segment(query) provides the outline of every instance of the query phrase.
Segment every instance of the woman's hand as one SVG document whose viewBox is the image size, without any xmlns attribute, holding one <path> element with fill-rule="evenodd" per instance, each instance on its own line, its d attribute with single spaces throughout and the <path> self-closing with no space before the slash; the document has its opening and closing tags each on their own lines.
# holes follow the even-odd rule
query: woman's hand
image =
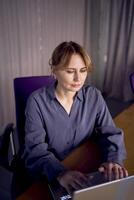
<svg viewBox="0 0 134 200">
<path fill-rule="evenodd" d="M 70 170 L 71 171 L 68 171 L 58 176 L 57 179 L 62 186 L 66 189 L 69 194 L 72 194 L 74 190 L 77 190 L 83 187 L 86 187 L 87 183 L 87 176 L 82 173 L 78 171 L 74 171 Z"/>
<path fill-rule="evenodd" d="M 116 180 L 119 179 L 123 178 L 128 176 L 128 173 L 126 169 L 122 166 L 116 163 L 108 162 L 110 163 L 106 162 L 108 163 L 104 163 L 99 167 L 99 171 L 104 173 L 106 179 L 108 179 L 110 181 L 114 179 Z"/>
</svg>

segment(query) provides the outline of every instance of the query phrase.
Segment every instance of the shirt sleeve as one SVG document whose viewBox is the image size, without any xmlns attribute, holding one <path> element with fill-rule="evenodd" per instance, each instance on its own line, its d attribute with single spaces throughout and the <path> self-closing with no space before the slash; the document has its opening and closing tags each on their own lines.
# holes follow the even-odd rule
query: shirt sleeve
<svg viewBox="0 0 134 200">
<path fill-rule="evenodd" d="M 113 162 L 123 165 L 123 161 L 126 157 L 126 151 L 124 141 L 124 135 L 123 131 L 119 128 L 116 127 L 114 123 L 110 113 L 102 96 L 100 92 L 98 90 L 98 111 L 96 119 L 95 130 L 97 141 L 99 144 L 102 151 L 102 161 L 105 162 Z"/>
<path fill-rule="evenodd" d="M 61 163 L 58 159 L 57 159 L 53 153 L 49 151 L 47 141 L 47 136 L 45 128 L 45 125 L 43 120 L 42 113 L 39 106 L 38 107 L 38 102 L 35 98 L 31 97 L 28 101 L 25 114 L 26 115 L 25 132 L 25 145 L 23 157 L 25 161 L 25 165 L 29 172 L 32 176 L 45 175 L 48 180 L 49 181 L 50 181 L 54 178 L 55 178 L 61 173 L 67 170 L 65 168 Z"/>
</svg>

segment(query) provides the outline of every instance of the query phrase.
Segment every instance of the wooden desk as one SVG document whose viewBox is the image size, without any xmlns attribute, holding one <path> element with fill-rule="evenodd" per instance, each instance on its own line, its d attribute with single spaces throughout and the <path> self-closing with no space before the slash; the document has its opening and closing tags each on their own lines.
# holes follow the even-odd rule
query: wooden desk
<svg viewBox="0 0 134 200">
<path fill-rule="evenodd" d="M 134 104 L 125 110 L 114 119 L 115 122 L 117 126 L 123 129 L 125 133 L 125 139 L 126 147 L 128 155 L 128 159 L 126 160 L 125 165 L 129 172 L 129 174 L 134 174 Z M 44 184 L 46 183 L 38 183 L 34 184 L 25 192 L 19 197 L 18 196 L 17 200 L 51 200 L 51 198 L 50 194 L 46 192 L 47 190 L 47 185 Z M 91 154 L 91 152 L 89 152 L 88 146 L 87 144 L 86 146 L 82 147 L 82 151 L 81 152 L 78 148 L 78 151 L 74 152 L 74 155 L 72 155 L 64 161 L 65 165 L 69 166 L 71 168 L 75 168 L 73 167 L 77 164 L 76 157 L 80 157 L 79 158 L 83 157 L 82 154 L 84 155 L 86 151 L 86 154 L 89 158 L 89 153 Z M 85 165 L 86 167 L 85 172 L 87 169 L 88 167 L 89 166 Z M 70 163 L 70 159 L 71 161 L 71 166 Z M 75 160 L 74 158 L 75 156 Z M 80 164 L 80 161 L 79 162 Z M 82 167 L 83 169 L 83 166 Z"/>
<path fill-rule="evenodd" d="M 15 200 L 52 200 L 51 195 L 49 191 L 49 189 L 47 183 L 40 182 L 38 183 L 33 184 L 30 188 L 29 188 L 21 195 Z"/>
<path fill-rule="evenodd" d="M 114 120 L 117 126 L 124 130 L 125 136 L 124 134 L 126 147 L 127 153 L 127 160 L 125 162 L 125 166 L 127 169 L 129 173 L 129 175 L 133 175 L 134 173 L 134 104 L 131 105 L 131 106 L 126 109 L 115 118 Z"/>
</svg>

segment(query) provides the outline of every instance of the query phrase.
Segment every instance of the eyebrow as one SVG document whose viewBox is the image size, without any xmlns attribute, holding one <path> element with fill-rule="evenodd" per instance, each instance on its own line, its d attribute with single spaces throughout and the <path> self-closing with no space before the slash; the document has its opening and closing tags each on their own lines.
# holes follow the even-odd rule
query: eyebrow
<svg viewBox="0 0 134 200">
<path fill-rule="evenodd" d="M 71 69 L 71 70 L 75 70 L 76 68 L 69 67 L 67 68 L 66 69 L 66 70 Z M 83 69 L 88 68 L 86 66 L 79 69 Z"/>
</svg>

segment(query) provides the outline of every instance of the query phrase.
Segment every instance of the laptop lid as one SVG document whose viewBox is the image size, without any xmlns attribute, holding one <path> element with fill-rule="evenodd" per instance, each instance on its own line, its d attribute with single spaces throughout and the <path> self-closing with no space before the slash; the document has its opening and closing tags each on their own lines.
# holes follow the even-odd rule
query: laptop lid
<svg viewBox="0 0 134 200">
<path fill-rule="evenodd" d="M 134 175 L 132 176 L 131 176 L 121 179 L 110 182 L 95 186 L 84 189 L 74 192 L 73 199 L 74 200 L 90 200 L 88 199 L 95 200 L 101 200 L 99 199 L 108 200 L 133 200 L 134 198 Z"/>
</svg>

